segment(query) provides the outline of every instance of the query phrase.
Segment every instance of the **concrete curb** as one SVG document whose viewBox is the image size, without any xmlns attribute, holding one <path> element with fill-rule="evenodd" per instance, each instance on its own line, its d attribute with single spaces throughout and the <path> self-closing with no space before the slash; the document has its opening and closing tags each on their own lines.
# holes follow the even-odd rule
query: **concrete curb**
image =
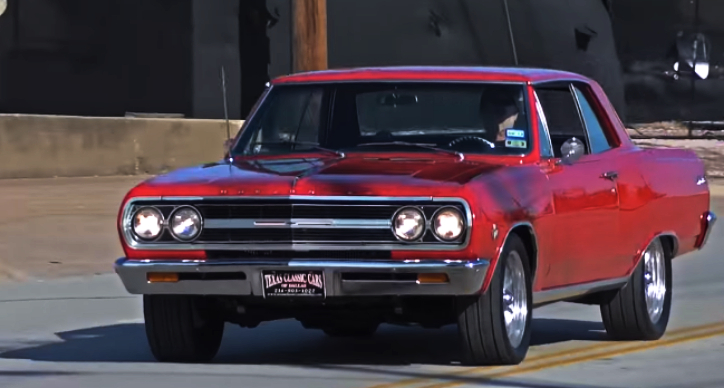
<svg viewBox="0 0 724 388">
<path fill-rule="evenodd" d="M 724 196 L 724 182 L 719 183 L 721 182 L 711 183 L 710 181 L 709 185 L 709 189 L 711 196 Z"/>
</svg>

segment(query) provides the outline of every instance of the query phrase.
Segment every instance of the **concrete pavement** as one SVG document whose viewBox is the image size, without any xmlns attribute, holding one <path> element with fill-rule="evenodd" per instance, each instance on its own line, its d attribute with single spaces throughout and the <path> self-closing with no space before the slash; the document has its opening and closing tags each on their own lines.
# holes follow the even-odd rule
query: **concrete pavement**
<svg viewBox="0 0 724 388">
<path fill-rule="evenodd" d="M 114 258 L 120 257 L 122 252 L 118 239 L 115 224 L 118 208 L 123 197 L 132 186 L 146 178 L 145 176 L 35 179 L 0 180 L 0 214 L 4 214 L 0 222 L 0 279 L 54 278 L 68 276 L 111 272 Z"/>
<path fill-rule="evenodd" d="M 140 298 L 126 294 L 117 277 L 108 275 L 0 284 L 0 386 L 9 388 L 52 387 L 161 387 L 236 386 L 262 388 L 300 387 L 329 388 L 442 388 L 477 386 L 520 387 L 716 387 L 724 385 L 724 310 L 724 265 L 719 254 L 724 248 L 723 228 L 718 226 L 709 246 L 705 250 L 682 257 L 675 262 L 674 308 L 669 331 L 664 340 L 644 343 L 609 342 L 604 335 L 597 307 L 568 304 L 554 304 L 535 311 L 533 347 L 526 362 L 516 368 L 468 368 L 459 366 L 455 326 L 436 330 L 385 326 L 370 340 L 342 340 L 328 338 L 319 331 L 303 329 L 296 321 L 282 321 L 263 324 L 256 329 L 243 329 L 229 325 L 219 357 L 210 365 L 161 364 L 153 361 L 147 346 L 143 325 Z"/>
</svg>

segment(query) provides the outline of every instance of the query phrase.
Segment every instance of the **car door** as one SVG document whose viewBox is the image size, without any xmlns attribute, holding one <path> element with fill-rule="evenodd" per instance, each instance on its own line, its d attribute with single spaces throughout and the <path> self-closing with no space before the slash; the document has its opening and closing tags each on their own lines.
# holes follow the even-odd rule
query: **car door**
<svg viewBox="0 0 724 388">
<path fill-rule="evenodd" d="M 638 152 L 631 148 L 623 149 L 617 147 L 615 130 L 608 117 L 598 114 L 593 107 L 597 97 L 588 85 L 581 83 L 573 84 L 573 89 L 592 148 L 592 153 L 602 158 L 605 162 L 610 180 L 614 182 L 617 191 L 618 207 L 616 215 L 617 229 L 616 239 L 610 248 L 612 252 L 605 262 L 599 263 L 599 273 L 607 278 L 621 277 L 626 275 L 633 265 L 636 252 L 640 247 L 641 241 L 645 239 L 644 233 L 629 226 L 634 224 L 640 220 L 641 210 L 646 204 L 648 197 L 639 195 L 646 185 L 637 166 Z"/>
<path fill-rule="evenodd" d="M 554 240 L 550 270 L 541 282 L 542 289 L 547 289 L 607 279 L 613 272 L 610 267 L 612 257 L 616 255 L 616 244 L 619 234 L 618 220 L 619 200 L 615 177 L 615 160 L 601 148 L 600 139 L 596 133 L 591 137 L 587 131 L 585 110 L 579 104 L 576 87 L 569 83 L 551 83 L 537 86 L 535 90 L 548 131 L 554 156 L 549 162 L 543 165 L 543 171 L 549 179 L 555 215 L 553 236 Z M 575 137 L 585 144 L 585 154 L 571 165 L 561 163 L 561 148 L 564 142 Z"/>
</svg>

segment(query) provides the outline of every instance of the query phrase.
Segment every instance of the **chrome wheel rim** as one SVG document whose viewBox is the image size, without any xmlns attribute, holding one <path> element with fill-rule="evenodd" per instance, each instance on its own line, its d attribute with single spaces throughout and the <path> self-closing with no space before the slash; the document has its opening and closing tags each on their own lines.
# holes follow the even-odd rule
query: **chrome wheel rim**
<svg viewBox="0 0 724 388">
<path fill-rule="evenodd" d="M 528 315 L 527 290 L 525 274 L 521 258 L 517 252 L 511 252 L 507 258 L 505 266 L 503 282 L 503 309 L 505 324 L 507 335 L 512 347 L 518 347 L 524 337 Z"/>
<path fill-rule="evenodd" d="M 650 319 L 652 323 L 657 323 L 663 312 L 666 294 L 666 276 L 665 257 L 662 245 L 658 239 L 644 252 L 644 286 L 647 309 Z"/>
</svg>

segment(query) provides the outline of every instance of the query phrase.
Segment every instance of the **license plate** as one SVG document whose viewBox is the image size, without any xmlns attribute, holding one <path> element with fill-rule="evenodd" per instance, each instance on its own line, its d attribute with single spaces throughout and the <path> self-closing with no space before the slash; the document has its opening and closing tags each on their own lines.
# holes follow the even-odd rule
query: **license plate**
<svg viewBox="0 0 724 388">
<path fill-rule="evenodd" d="M 324 271 L 262 271 L 262 278 L 264 297 L 277 296 L 303 296 L 322 297 L 326 296 L 325 285 Z"/>
</svg>

